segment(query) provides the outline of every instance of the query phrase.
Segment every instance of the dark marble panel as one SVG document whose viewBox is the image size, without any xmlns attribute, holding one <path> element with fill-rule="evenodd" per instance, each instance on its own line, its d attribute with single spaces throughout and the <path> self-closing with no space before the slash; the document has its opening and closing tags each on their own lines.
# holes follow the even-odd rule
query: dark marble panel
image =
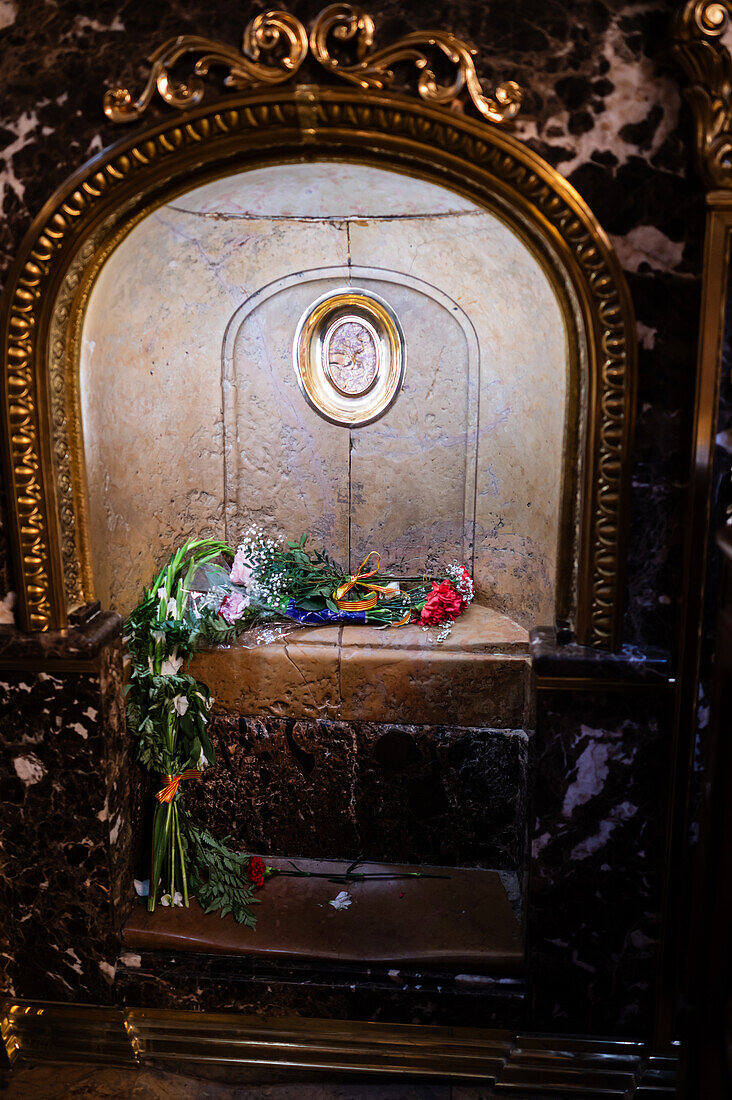
<svg viewBox="0 0 732 1100">
<path fill-rule="evenodd" d="M 196 819 L 220 835 L 229 835 L 242 850 L 267 852 L 274 855 L 350 858 L 360 853 L 351 802 L 355 754 L 353 730 L 347 723 L 217 717 L 212 724 L 218 763 L 201 780 L 187 784 L 186 805 Z"/>
<path fill-rule="evenodd" d="M 3 793 L 0 845 L 3 855 L 0 873 L 0 902 L 6 989 L 22 997 L 105 1002 L 110 996 L 118 945 L 115 929 L 125 917 L 131 900 L 130 784 L 120 697 L 121 655 L 116 646 L 105 653 L 99 672 L 57 675 L 47 672 L 0 675 L 0 783 Z"/>
<path fill-rule="evenodd" d="M 536 733 L 532 741 L 530 767 L 532 791 L 531 855 L 527 908 L 527 964 L 532 993 L 534 1027 L 624 1035 L 643 1035 L 650 1028 L 658 942 L 668 759 L 672 694 L 647 688 L 634 692 L 539 691 Z"/>
<path fill-rule="evenodd" d="M 187 806 L 196 819 L 222 835 L 230 834 L 241 848 L 278 855 L 476 865 L 522 874 L 524 855 L 527 735 L 521 731 L 239 718 L 218 717 L 213 721 L 219 764 L 200 780 L 187 784 Z"/>
<path fill-rule="evenodd" d="M 143 839 L 143 826 L 148 785 L 146 773 L 133 760 L 126 728 L 122 654 L 121 646 L 108 646 L 101 656 L 99 682 L 103 727 L 98 731 L 104 752 L 108 818 L 110 822 L 109 847 L 109 889 L 114 928 L 119 929 L 126 918 L 135 897 L 131 880 L 133 869 L 139 860 Z"/>
<path fill-rule="evenodd" d="M 355 727 L 358 747 L 354 799 L 361 849 L 369 858 L 452 865 L 479 865 L 523 874 L 525 847 L 527 734 L 523 732 L 441 727 L 403 727 L 366 724 Z"/>
<path fill-rule="evenodd" d="M 299 1015 L 324 1018 L 477 1027 L 520 1027 L 523 1019 L 524 991 L 522 981 L 410 968 L 362 967 L 332 964 L 255 960 L 227 956 L 174 954 L 166 952 L 137 952 L 122 950 L 116 969 L 115 1001 L 133 1006 L 237 1012 L 256 1015 Z"/>
</svg>

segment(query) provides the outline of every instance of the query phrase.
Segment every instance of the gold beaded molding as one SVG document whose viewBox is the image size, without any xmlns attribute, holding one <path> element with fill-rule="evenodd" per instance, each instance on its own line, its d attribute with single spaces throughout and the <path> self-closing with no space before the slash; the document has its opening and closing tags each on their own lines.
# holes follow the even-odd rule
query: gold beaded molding
<svg viewBox="0 0 732 1100">
<path fill-rule="evenodd" d="M 363 89 L 384 89 L 394 81 L 393 64 L 411 61 L 420 72 L 416 91 L 425 101 L 442 104 L 457 103 L 464 93 L 484 118 L 497 124 L 513 120 L 520 108 L 523 92 L 514 80 L 499 84 L 493 96 L 485 94 L 475 68 L 476 49 L 450 32 L 439 30 L 419 31 L 408 34 L 386 48 L 372 52 L 375 28 L 372 17 L 353 4 L 337 3 L 326 7 L 316 18 L 309 36 L 303 24 L 289 12 L 273 10 L 256 16 L 245 29 L 241 53 L 222 43 L 198 36 L 181 36 L 167 40 L 150 56 L 151 71 L 142 93 L 135 99 L 128 88 L 112 87 L 104 96 L 104 112 L 112 122 L 131 122 L 141 117 L 151 104 L 156 89 L 163 100 L 173 108 L 186 109 L 196 105 L 204 98 L 204 79 L 213 67 L 227 69 L 224 87 L 239 90 L 282 83 L 297 73 L 309 52 L 326 71 Z M 425 49 L 436 51 L 455 69 L 451 82 L 439 84 Z M 171 72 L 182 59 L 198 55 L 188 78 L 175 80 Z M 332 47 L 351 42 L 356 61 L 345 62 L 334 54 Z"/>
<path fill-rule="evenodd" d="M 434 104 L 351 80 L 342 88 L 304 87 L 250 91 L 188 112 L 114 144 L 83 167 L 50 199 L 30 230 L 8 280 L 3 300 L 3 411 L 10 527 L 15 550 L 21 626 L 32 631 L 63 628 L 69 610 L 93 597 L 85 512 L 86 489 L 77 378 L 80 325 L 93 281 L 106 256 L 140 218 L 171 195 L 206 179 L 276 159 L 351 157 L 441 182 L 499 214 L 526 240 L 544 266 L 563 303 L 573 363 L 560 557 L 569 562 L 560 606 L 573 620 L 581 642 L 612 647 L 620 641 L 629 452 L 635 389 L 634 318 L 627 287 L 610 244 L 585 203 L 558 172 L 505 130 Z"/>
</svg>

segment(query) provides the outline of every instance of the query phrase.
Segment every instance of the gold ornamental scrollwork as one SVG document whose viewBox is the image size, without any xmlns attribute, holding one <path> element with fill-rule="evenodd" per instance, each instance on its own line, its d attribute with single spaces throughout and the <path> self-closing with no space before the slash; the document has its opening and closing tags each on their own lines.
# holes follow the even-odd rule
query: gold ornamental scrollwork
<svg viewBox="0 0 732 1100">
<path fill-rule="evenodd" d="M 729 29 L 732 4 L 729 0 L 689 0 L 675 17 L 673 54 L 685 71 L 690 82 L 684 92 L 693 112 L 696 131 L 696 152 L 699 172 L 709 188 L 732 188 L 732 58 L 723 38 Z"/>
<path fill-rule="evenodd" d="M 516 81 L 507 81 L 497 86 L 494 97 L 484 94 L 474 61 L 477 50 L 451 32 L 436 30 L 411 32 L 391 45 L 370 53 L 374 38 L 375 24 L 370 15 L 350 4 L 337 3 L 323 10 L 315 21 L 310 37 L 311 52 L 318 62 L 330 72 L 365 89 L 382 89 L 392 83 L 394 76 L 391 66 L 399 62 L 412 61 L 420 72 L 417 88 L 419 94 L 425 101 L 446 104 L 454 103 L 466 89 L 475 108 L 488 120 L 494 123 L 511 121 L 521 108 L 522 92 Z M 425 47 L 436 49 L 457 69 L 451 83 L 440 84 L 430 66 Z M 331 37 L 341 42 L 355 41 L 357 61 L 346 65 L 333 55 L 329 43 Z"/>
<path fill-rule="evenodd" d="M 287 80 L 298 71 L 308 51 L 308 36 L 305 28 L 296 17 L 285 11 L 270 11 L 254 17 L 245 30 L 241 52 L 216 41 L 196 36 L 180 36 L 168 40 L 150 57 L 151 69 L 146 86 L 136 100 L 127 88 L 118 87 L 108 90 L 104 97 L 104 113 L 113 122 L 130 122 L 140 117 L 150 105 L 156 88 L 164 101 L 174 108 L 186 109 L 196 105 L 202 100 L 205 88 L 203 79 L 214 66 L 228 68 L 228 73 L 224 80 L 225 87 L 241 91 L 257 86 L 275 85 Z M 170 71 L 183 57 L 200 54 L 189 77 L 185 80 L 174 80 Z M 278 57 L 275 51 L 284 46 L 286 52 Z M 264 63 L 263 57 L 272 57 L 270 63 Z"/>
<path fill-rule="evenodd" d="M 413 31 L 387 47 L 371 52 L 376 27 L 371 16 L 353 4 L 337 3 L 326 7 L 315 19 L 310 36 L 302 23 L 288 12 L 274 10 L 258 15 L 246 28 L 241 53 L 222 43 L 196 36 L 181 36 L 167 40 L 150 58 L 151 70 L 145 87 L 137 99 L 124 87 L 111 88 L 104 95 L 104 112 L 113 123 L 136 121 L 150 106 L 156 89 L 167 104 L 182 111 L 198 104 L 204 96 L 204 79 L 214 65 L 229 68 L 224 87 L 239 90 L 282 83 L 297 73 L 310 49 L 313 58 L 328 72 L 365 90 L 381 90 L 394 82 L 393 64 L 411 61 L 420 72 L 417 85 L 418 95 L 427 102 L 453 105 L 465 94 L 485 120 L 498 124 L 510 122 L 520 110 L 523 92 L 517 83 L 511 80 L 498 84 L 493 95 L 485 94 L 475 66 L 476 48 L 447 30 Z M 440 83 L 432 69 L 426 48 L 434 50 L 456 68 L 450 82 Z M 171 71 L 185 56 L 200 54 L 188 79 L 175 80 Z M 330 41 L 355 44 L 356 60 L 349 64 L 333 54 Z M 267 55 L 271 60 L 266 65 L 262 59 Z"/>
</svg>

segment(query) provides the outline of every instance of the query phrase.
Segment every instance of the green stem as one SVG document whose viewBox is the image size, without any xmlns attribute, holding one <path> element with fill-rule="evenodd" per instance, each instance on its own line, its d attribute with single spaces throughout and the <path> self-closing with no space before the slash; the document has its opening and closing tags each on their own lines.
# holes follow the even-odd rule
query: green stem
<svg viewBox="0 0 732 1100">
<path fill-rule="evenodd" d="M 163 851 L 165 854 L 164 858 L 167 862 L 167 856 L 169 852 L 169 838 L 171 825 L 172 809 L 172 803 L 166 803 L 166 817 L 162 842 L 163 844 Z M 165 893 L 170 891 L 163 890 L 164 894 Z M 169 878 L 169 868 L 168 870 L 168 880 Z"/>
<path fill-rule="evenodd" d="M 336 883 L 368 881 L 373 880 L 398 880 L 410 878 L 442 879 L 448 881 L 451 876 L 421 872 L 383 873 L 347 872 L 340 873 L 334 872 L 329 873 L 325 872 L 320 873 L 304 871 L 295 869 L 290 870 L 271 868 L 271 876 L 294 877 L 312 877 L 325 879 Z"/>
<path fill-rule="evenodd" d="M 169 852 L 170 882 L 170 904 L 173 905 L 175 892 L 175 862 L 176 852 L 175 848 L 176 840 L 176 831 L 177 809 L 176 803 L 171 803 L 170 806 L 171 827 L 170 831 Z"/>
<path fill-rule="evenodd" d="M 148 897 L 148 911 L 151 912 L 155 911 L 157 884 L 155 877 L 156 864 L 155 857 L 155 838 L 156 834 L 155 825 L 155 813 L 153 819 L 151 850 L 151 866 L 150 883 Z"/>
<path fill-rule="evenodd" d="M 180 865 L 182 878 L 183 898 L 185 907 L 189 907 L 189 900 L 185 862 L 185 858 L 182 843 L 179 814 L 176 807 L 176 827 L 177 841 L 180 858 Z"/>
</svg>

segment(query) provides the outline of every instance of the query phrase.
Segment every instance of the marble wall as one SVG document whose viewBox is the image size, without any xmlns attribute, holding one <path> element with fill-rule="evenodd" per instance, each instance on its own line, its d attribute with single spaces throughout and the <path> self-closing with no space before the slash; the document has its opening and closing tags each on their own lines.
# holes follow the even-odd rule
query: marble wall
<svg viewBox="0 0 732 1100">
<path fill-rule="evenodd" d="M 123 713 L 122 666 L 118 616 L 100 616 L 90 637 L 82 637 L 84 671 L 71 672 L 55 660 L 52 638 L 40 653 L 26 653 L 27 671 L 0 671 L 0 783 L 3 793 L 0 827 L 0 988 L 10 995 L 103 1003 L 111 998 L 118 947 L 118 931 L 132 901 L 134 827 L 141 810 L 139 781 L 129 753 Z"/>
<path fill-rule="evenodd" d="M 539 691 L 537 729 L 531 742 L 530 878 L 526 904 L 528 968 L 532 986 L 532 1016 L 538 1028 L 632 1035 L 649 1033 L 653 1016 L 657 958 L 660 931 L 667 775 L 663 759 L 671 728 L 672 694 L 665 688 L 594 692 L 590 700 L 583 691 Z"/>
<path fill-rule="evenodd" d="M 213 723 L 219 766 L 187 789 L 187 804 L 195 818 L 223 836 L 228 831 L 244 849 L 289 856 L 376 860 L 395 862 L 487 867 L 512 873 L 517 883 L 525 874 L 526 763 L 528 738 L 525 731 L 284 719 L 258 719 L 218 716 Z"/>
<path fill-rule="evenodd" d="M 380 550 L 384 565 L 415 573 L 447 556 L 473 565 L 480 598 L 525 625 L 553 621 L 568 365 L 564 321 L 550 282 L 527 247 L 492 214 L 433 184 L 365 165 L 308 162 L 266 167 L 223 178 L 176 197 L 139 223 L 107 261 L 90 297 L 83 329 L 80 388 L 89 486 L 92 548 L 99 599 L 125 614 L 159 564 L 185 537 L 213 533 L 235 542 L 253 520 L 286 540 L 309 530 L 314 544 L 354 571 L 371 548 Z M 406 375 L 394 405 L 374 423 L 358 428 L 330 424 L 308 405 L 298 386 L 291 356 L 297 321 L 318 297 L 345 285 L 374 292 L 390 304 L 405 331 Z"/>
</svg>

